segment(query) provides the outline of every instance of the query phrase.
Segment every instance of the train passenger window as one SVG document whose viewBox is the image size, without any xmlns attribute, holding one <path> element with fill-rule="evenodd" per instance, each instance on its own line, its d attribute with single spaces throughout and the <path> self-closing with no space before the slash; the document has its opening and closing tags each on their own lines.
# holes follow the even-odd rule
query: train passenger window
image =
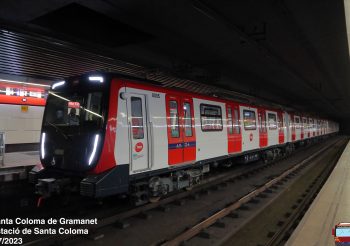
<svg viewBox="0 0 350 246">
<path fill-rule="evenodd" d="M 173 101 L 169 101 L 170 115 L 170 123 L 171 137 L 176 137 L 177 139 L 180 135 L 179 128 L 178 106 L 177 101 L 171 100 Z"/>
<path fill-rule="evenodd" d="M 276 114 L 272 113 L 268 113 L 268 125 L 270 130 L 278 129 L 277 128 L 277 118 Z"/>
<path fill-rule="evenodd" d="M 228 119 L 227 120 L 228 133 L 231 134 L 233 133 L 233 128 L 232 123 L 233 125 L 232 116 L 232 111 L 231 107 L 228 107 L 228 111 L 227 116 Z"/>
<path fill-rule="evenodd" d="M 256 119 L 255 112 L 253 111 L 247 110 L 243 110 L 243 122 L 245 130 L 255 130 L 256 128 Z"/>
<path fill-rule="evenodd" d="M 138 97 L 131 97 L 131 125 L 132 129 L 133 139 L 143 139 L 144 137 L 143 119 L 142 106 L 142 99 Z"/>
<path fill-rule="evenodd" d="M 240 127 L 239 118 L 239 114 L 238 109 L 234 109 L 234 123 L 233 121 L 234 125 L 233 123 L 234 130 L 234 134 L 240 134 Z"/>
<path fill-rule="evenodd" d="M 200 104 L 201 121 L 201 125 L 202 131 L 220 131 L 223 129 L 222 118 L 222 114 L 221 107 L 219 106 L 204 104 Z"/>
<path fill-rule="evenodd" d="M 185 136 L 187 137 L 192 136 L 192 123 L 191 110 L 190 103 L 185 102 L 184 105 L 184 122 Z"/>
</svg>

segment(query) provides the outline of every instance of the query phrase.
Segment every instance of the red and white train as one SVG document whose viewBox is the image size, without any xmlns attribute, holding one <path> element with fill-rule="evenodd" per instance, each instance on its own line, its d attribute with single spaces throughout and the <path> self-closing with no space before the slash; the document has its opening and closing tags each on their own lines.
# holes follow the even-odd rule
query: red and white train
<svg viewBox="0 0 350 246">
<path fill-rule="evenodd" d="M 86 75 L 59 82 L 53 85 L 48 97 L 43 119 L 40 156 L 42 165 L 32 169 L 31 176 L 37 183 L 37 192 L 45 196 L 76 184 L 82 196 L 103 197 L 123 193 L 128 193 L 134 196 L 138 202 L 148 201 L 149 198 L 158 197 L 172 191 L 190 187 L 199 181 L 204 172 L 208 172 L 212 163 L 230 166 L 234 161 L 249 162 L 262 158 L 267 161 L 272 160 L 293 150 L 295 145 L 338 132 L 338 123 L 301 113 L 292 113 L 263 106 L 249 105 L 234 101 L 165 88 L 118 75 L 100 73 L 96 75 Z"/>
</svg>

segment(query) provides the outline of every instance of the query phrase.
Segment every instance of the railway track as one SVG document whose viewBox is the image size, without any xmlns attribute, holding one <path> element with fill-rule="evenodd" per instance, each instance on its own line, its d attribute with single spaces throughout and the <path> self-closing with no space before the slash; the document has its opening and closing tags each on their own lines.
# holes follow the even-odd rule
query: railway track
<svg viewBox="0 0 350 246">
<path fill-rule="evenodd" d="M 249 202 L 265 193 L 270 193 L 273 187 L 280 184 L 288 178 L 290 178 L 302 169 L 309 165 L 313 164 L 313 160 L 323 154 L 329 149 L 333 147 L 333 144 L 324 147 L 301 162 L 293 166 L 279 175 L 260 187 L 252 191 L 237 201 L 231 204 L 187 230 L 161 245 L 170 246 L 180 245 L 198 235 L 202 233 L 208 228 L 214 225 L 215 223 L 220 224 L 220 220 L 228 216 L 232 216 L 235 211 Z M 278 232 L 274 233 L 273 235 L 266 245 L 281 245 L 281 242 L 284 237 L 286 232 L 289 232 L 292 227 L 295 226 L 295 220 L 300 219 L 300 215 L 304 213 L 309 204 L 310 204 L 325 180 L 328 176 L 336 163 L 336 162 L 327 167 L 327 172 L 322 172 L 320 175 L 318 180 L 314 183 L 304 198 L 303 203 L 293 214 L 289 214 L 288 219 Z M 344 142 L 344 138 L 338 141 Z M 316 186 L 316 182 L 320 185 Z M 337 161 L 340 155 L 338 155 Z"/>
<path fill-rule="evenodd" d="M 277 162 L 268 164 L 260 164 L 253 166 L 247 166 L 241 169 L 236 169 L 232 172 L 221 174 L 211 177 L 203 184 L 188 191 L 176 194 L 163 199 L 157 203 L 149 204 L 139 207 L 133 208 L 123 212 L 103 217 L 99 217 L 98 225 L 85 226 L 90 232 L 88 238 L 93 239 L 101 238 L 111 232 L 117 230 L 113 227 L 118 227 L 117 231 L 123 239 L 130 238 L 128 245 L 138 245 L 137 241 L 131 239 L 133 232 L 139 230 L 140 224 L 158 224 L 154 220 L 164 217 L 164 213 L 168 212 L 173 208 L 175 214 L 178 209 L 180 217 L 186 209 L 190 213 L 199 201 L 200 196 L 204 200 L 210 200 L 209 197 L 216 197 L 211 200 L 219 199 L 221 205 L 217 206 L 203 205 L 203 202 L 197 209 L 194 209 L 196 216 L 177 228 L 173 225 L 168 235 L 158 235 L 157 240 L 152 237 L 145 241 L 145 244 L 164 244 L 174 245 L 179 244 L 204 231 L 202 226 L 207 225 L 220 224 L 219 217 L 222 215 L 236 216 L 232 212 L 243 205 L 243 204 L 252 200 L 254 196 L 261 194 L 272 187 L 299 168 L 303 166 L 307 161 L 299 161 L 307 156 L 309 151 L 313 151 L 321 146 L 325 146 L 319 151 L 311 156 L 307 160 L 309 161 L 330 146 L 329 142 L 334 143 L 335 139 L 326 141 L 328 143 L 321 143 L 302 150 L 298 158 L 292 156 L 287 160 L 297 164 L 290 168 L 286 169 L 285 165 L 276 165 Z M 70 235 L 48 235 L 29 241 L 24 245 L 49 245 L 58 242 L 75 240 L 74 244 L 89 244 L 90 241 Z M 269 181 L 263 185 L 255 185 L 260 182 L 255 180 L 253 186 L 259 186 L 259 188 L 251 190 L 252 184 L 240 193 L 227 200 L 221 199 L 219 193 L 225 193 L 231 186 L 231 190 L 238 186 L 242 183 L 247 182 L 264 173 L 265 177 L 260 180 L 269 179 Z M 193 223 L 199 216 L 202 221 L 179 235 L 179 232 Z M 203 212 L 203 207 L 212 209 L 208 212 Z M 207 218 L 203 218 L 203 214 L 214 214 Z M 225 208 L 221 211 L 217 212 L 223 204 Z M 283 178 L 280 178 L 277 174 L 282 172 Z M 286 159 L 278 162 L 280 164 L 287 161 Z M 234 199 L 234 203 L 227 201 Z M 171 238 L 178 233 L 178 237 Z M 129 230 L 135 226 L 131 225 L 136 225 L 135 229 Z M 126 244 L 124 240 L 120 245 Z M 271 175 L 279 177 L 271 178 Z M 271 172 L 272 168 L 277 170 Z M 166 213 L 167 217 L 171 213 Z M 91 218 L 96 215 L 90 215 Z M 178 220 L 173 223 L 177 224 Z M 152 218 L 153 214 L 155 218 Z"/>
</svg>

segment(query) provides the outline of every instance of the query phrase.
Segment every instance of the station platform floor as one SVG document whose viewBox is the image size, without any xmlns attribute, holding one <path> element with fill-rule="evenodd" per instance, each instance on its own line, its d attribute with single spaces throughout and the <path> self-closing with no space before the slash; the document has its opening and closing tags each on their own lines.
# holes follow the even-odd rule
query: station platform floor
<svg viewBox="0 0 350 246">
<path fill-rule="evenodd" d="M 17 152 L 5 153 L 4 161 L 4 165 L 0 164 L 0 168 L 11 168 L 15 167 L 32 166 L 37 164 L 40 162 L 39 155 L 39 151 L 30 151 L 26 152 Z"/>
<path fill-rule="evenodd" d="M 317 245 L 327 246 L 330 245 L 335 245 L 334 238 L 332 234 L 332 230 L 335 226 L 337 224 L 341 222 L 350 222 L 350 143 L 349 141 L 331 174 L 299 224 L 285 245 L 291 246 L 310 245 L 308 246 Z"/>
<path fill-rule="evenodd" d="M 0 163 L 0 184 L 4 182 L 8 182 L 22 180 L 27 179 L 28 172 L 36 165 L 40 162 L 39 155 L 39 151 L 29 151 L 27 152 L 19 152 L 5 153 L 4 164 Z"/>
</svg>

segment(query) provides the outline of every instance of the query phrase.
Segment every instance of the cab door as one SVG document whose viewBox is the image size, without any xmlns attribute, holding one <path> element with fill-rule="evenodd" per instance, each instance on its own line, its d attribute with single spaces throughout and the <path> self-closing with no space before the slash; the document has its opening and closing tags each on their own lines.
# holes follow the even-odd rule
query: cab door
<svg viewBox="0 0 350 246">
<path fill-rule="evenodd" d="M 267 133 L 266 122 L 266 114 L 264 109 L 260 108 L 258 110 L 258 115 L 259 129 L 259 133 L 260 139 L 259 144 L 260 148 L 266 147 L 268 143 Z"/>
<path fill-rule="evenodd" d="M 242 140 L 240 124 L 239 108 L 238 105 L 232 104 L 226 104 L 227 121 L 227 125 L 228 145 L 228 153 L 236 153 L 241 152 L 242 148 Z"/>
<path fill-rule="evenodd" d="M 147 124 L 146 95 L 134 94 L 128 94 L 127 103 L 128 120 L 129 128 L 129 139 L 131 157 L 130 158 L 131 167 L 131 171 L 136 172 L 145 170 L 149 168 L 149 158 L 148 153 L 149 153 Z"/>
</svg>

